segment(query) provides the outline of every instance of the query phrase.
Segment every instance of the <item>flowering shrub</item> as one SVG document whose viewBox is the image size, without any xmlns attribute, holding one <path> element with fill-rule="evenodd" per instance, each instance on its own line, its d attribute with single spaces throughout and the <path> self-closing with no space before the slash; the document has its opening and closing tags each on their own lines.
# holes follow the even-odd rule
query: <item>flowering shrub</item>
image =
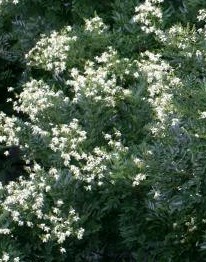
<svg viewBox="0 0 206 262">
<path fill-rule="evenodd" d="M 203 261 L 205 254 L 205 223 L 206 219 L 205 192 L 205 84 L 205 10 L 201 9 L 197 14 L 196 25 L 175 23 L 170 25 L 163 0 L 147 0 L 142 3 L 137 2 L 129 21 L 131 28 L 129 39 L 136 38 L 139 32 L 141 41 L 151 37 L 152 41 L 146 45 L 146 50 L 140 50 L 132 55 L 124 44 L 124 37 L 121 44 L 115 39 L 120 31 L 104 23 L 104 19 L 96 15 L 92 18 L 84 18 L 85 26 L 67 26 L 43 35 L 25 55 L 26 66 L 20 92 L 15 87 L 8 90 L 12 94 L 13 115 L 0 114 L 0 141 L 6 163 L 12 157 L 10 148 L 15 147 L 19 149 L 18 157 L 21 161 L 22 170 L 17 173 L 15 179 L 0 180 L 0 261 L 154 261 Z"/>
</svg>

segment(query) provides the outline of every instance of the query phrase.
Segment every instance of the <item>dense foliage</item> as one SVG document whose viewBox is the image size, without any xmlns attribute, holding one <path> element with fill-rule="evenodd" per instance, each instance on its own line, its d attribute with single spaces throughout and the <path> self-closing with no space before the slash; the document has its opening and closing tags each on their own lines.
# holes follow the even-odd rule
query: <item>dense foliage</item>
<svg viewBox="0 0 206 262">
<path fill-rule="evenodd" d="M 0 261 L 45 261 L 49 262 L 72 261 L 76 262 L 87 261 L 159 261 L 206 261 L 206 163 L 206 112 L 205 108 L 206 100 L 206 3 L 202 0 L 168 1 L 164 0 L 95 1 L 1 0 L 0 5 L 0 41 L 2 48 L 0 52 L 0 91 L 5 94 L 1 98 L 0 129 L 0 181 Z"/>
</svg>

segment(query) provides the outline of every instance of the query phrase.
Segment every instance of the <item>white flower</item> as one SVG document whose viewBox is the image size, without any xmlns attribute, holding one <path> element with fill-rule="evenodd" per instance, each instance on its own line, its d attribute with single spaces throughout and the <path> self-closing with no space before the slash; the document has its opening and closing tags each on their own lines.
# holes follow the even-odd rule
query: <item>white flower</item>
<svg viewBox="0 0 206 262">
<path fill-rule="evenodd" d="M 200 9 L 198 12 L 198 16 L 197 17 L 198 21 L 205 21 L 206 19 L 206 10 L 204 9 Z"/>
<path fill-rule="evenodd" d="M 156 200 L 158 200 L 161 195 L 160 191 L 155 191 L 154 197 L 152 197 Z"/>
<path fill-rule="evenodd" d="M 7 228 L 0 228 L 0 234 L 2 234 L 6 235 L 10 234 L 11 230 Z"/>
<path fill-rule="evenodd" d="M 144 161 L 142 159 L 138 158 L 134 158 L 133 160 L 136 165 L 140 168 L 142 168 L 144 164 Z"/>
<path fill-rule="evenodd" d="M 107 28 L 107 27 L 103 22 L 102 18 L 101 18 L 97 16 L 93 17 L 95 18 L 89 19 L 85 19 L 85 31 L 94 32 L 99 33 L 97 34 L 102 34 Z"/>
<path fill-rule="evenodd" d="M 45 69 L 49 71 L 53 71 L 56 75 L 66 70 L 66 63 L 68 55 L 68 51 L 70 50 L 70 45 L 77 40 L 77 37 L 71 35 L 71 27 L 65 27 L 60 33 L 53 31 L 48 37 L 44 35 L 42 35 L 42 37 L 39 42 L 37 42 L 36 46 L 32 49 L 29 52 L 26 56 L 27 61 L 28 59 L 28 64 L 31 65 L 38 66 Z"/>
<path fill-rule="evenodd" d="M 9 261 L 9 259 L 10 257 L 8 253 L 4 252 L 2 257 L 2 261 L 6 261 L 5 262 Z"/>
<path fill-rule="evenodd" d="M 84 230 L 83 228 L 80 228 L 77 233 L 77 237 L 78 239 L 82 239 L 83 238 Z"/>
<path fill-rule="evenodd" d="M 19 101 L 14 104 L 14 109 L 18 112 L 22 112 L 28 115 L 33 122 L 37 122 L 39 121 L 38 117 L 41 116 L 42 112 L 49 109 L 53 109 L 58 105 L 64 106 L 67 102 L 64 102 L 64 95 L 62 91 L 58 91 L 56 92 L 52 90 L 52 88 L 41 80 L 38 81 L 33 79 L 31 81 L 26 83 L 23 90 L 19 96 L 18 100 Z M 47 136 L 49 133 L 45 131 L 40 128 L 36 125 L 31 126 L 30 122 L 29 124 L 28 122 L 28 126 L 30 125 L 33 130 L 34 135 L 35 134 L 39 134 L 42 136 Z"/>
<path fill-rule="evenodd" d="M 66 249 L 62 247 L 60 249 L 61 254 L 62 253 L 66 253 Z"/>
<path fill-rule="evenodd" d="M 14 90 L 14 88 L 12 87 L 8 87 L 7 91 L 8 89 L 8 92 L 13 92 Z"/>
<path fill-rule="evenodd" d="M 204 111 L 200 113 L 200 119 L 205 119 L 206 117 L 206 111 Z"/>
<path fill-rule="evenodd" d="M 141 173 L 139 173 L 139 174 L 135 176 L 133 183 L 133 186 L 137 186 L 141 183 L 140 182 L 146 179 L 146 175 Z"/>
<path fill-rule="evenodd" d="M 9 154 L 9 151 L 5 151 L 4 154 L 6 156 L 10 155 Z"/>
<path fill-rule="evenodd" d="M 147 0 L 142 4 L 141 4 L 135 8 L 136 15 L 133 17 L 133 21 L 138 23 L 141 25 L 141 29 L 147 34 L 151 33 L 155 33 L 157 36 L 162 35 L 162 31 L 157 27 L 156 23 L 159 24 L 161 24 L 162 20 L 162 13 L 161 9 L 155 5 L 164 1 L 160 0 Z M 156 22 L 153 21 L 155 20 Z"/>
<path fill-rule="evenodd" d="M 63 205 L 64 203 L 60 198 L 57 202 L 57 206 L 59 207 Z"/>
</svg>

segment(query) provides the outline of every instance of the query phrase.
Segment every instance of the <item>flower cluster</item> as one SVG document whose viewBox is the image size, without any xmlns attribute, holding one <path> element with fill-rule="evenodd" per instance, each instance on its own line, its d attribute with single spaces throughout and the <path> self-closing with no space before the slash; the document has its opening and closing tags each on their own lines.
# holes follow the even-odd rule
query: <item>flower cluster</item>
<svg viewBox="0 0 206 262">
<path fill-rule="evenodd" d="M 142 181 L 146 179 L 146 175 L 141 173 L 140 173 L 136 175 L 133 182 L 133 186 L 138 186 L 141 182 Z"/>
<path fill-rule="evenodd" d="M 52 137 L 50 145 L 51 148 L 54 152 L 59 153 L 65 167 L 69 168 L 70 176 L 75 179 L 79 181 L 83 181 L 85 185 L 85 190 L 91 190 L 93 186 L 97 185 L 100 186 L 104 183 L 104 178 L 109 179 L 110 168 L 109 164 L 112 158 L 117 157 L 119 153 L 127 151 L 127 148 L 123 146 L 120 140 L 121 135 L 120 132 L 116 131 L 113 139 L 111 134 L 104 134 L 105 139 L 108 143 L 109 148 L 115 150 L 117 154 L 113 154 L 105 149 L 104 148 L 96 147 L 90 152 L 84 151 L 81 145 L 86 139 L 86 132 L 82 130 L 78 124 L 78 119 L 73 119 L 69 126 L 64 125 L 57 127 L 52 128 Z M 58 177 L 57 172 L 54 168 L 49 172 L 55 175 L 56 179 L 59 179 L 59 175 Z M 74 163 L 74 158 L 78 162 Z"/>
<path fill-rule="evenodd" d="M 18 132 L 20 131 L 20 127 L 17 126 L 17 119 L 15 116 L 9 117 L 5 115 L 5 114 L 1 112 L 0 115 L 0 143 L 2 143 L 6 145 L 7 146 L 15 145 L 19 145 L 19 141 Z"/>
<path fill-rule="evenodd" d="M 162 12 L 161 8 L 156 5 L 164 1 L 162 0 L 147 0 L 142 4 L 141 4 L 135 8 L 136 15 L 133 17 L 133 21 L 138 23 L 141 25 L 141 29 L 147 34 L 152 33 L 156 33 L 154 34 L 158 35 L 162 32 L 159 29 L 159 24 L 161 24 L 162 20 Z"/>
<path fill-rule="evenodd" d="M 157 121 L 157 125 L 163 129 L 164 129 L 163 123 L 169 118 L 167 117 L 173 113 L 172 96 L 173 98 L 172 92 L 173 88 L 179 86 L 180 88 L 181 84 L 180 79 L 173 74 L 173 70 L 169 64 L 162 60 L 160 54 L 155 54 L 147 51 L 142 54 L 142 60 L 138 64 L 141 72 L 146 76 L 146 80 L 148 85 L 147 89 L 149 94 L 149 98 L 148 100 L 156 113 L 156 117 L 159 122 L 159 125 Z M 152 132 L 155 133 L 158 131 L 158 127 L 153 127 Z"/>
<path fill-rule="evenodd" d="M 200 9 L 198 12 L 198 16 L 197 17 L 198 21 L 205 21 L 206 19 L 206 10 L 204 9 Z"/>
<path fill-rule="evenodd" d="M 68 103 L 69 99 L 65 97 L 64 96 L 62 91 L 60 90 L 56 92 L 52 90 L 52 88 L 41 80 L 38 81 L 34 79 L 30 80 L 32 81 L 26 83 L 23 90 L 19 96 L 18 97 L 18 101 L 14 101 L 14 110 L 17 112 L 22 112 L 29 116 L 30 119 L 34 122 L 38 122 L 38 116 L 42 114 L 43 111 L 46 116 L 46 111 L 51 113 L 51 109 L 55 110 L 55 108 L 60 107 L 64 106 L 63 105 Z"/>
<path fill-rule="evenodd" d="M 100 16 L 95 16 L 94 18 L 90 19 L 85 19 L 85 31 L 92 32 L 99 34 L 100 34 L 104 33 L 107 28 L 107 27 L 104 23 L 102 19 L 102 18 L 98 17 Z"/>
<path fill-rule="evenodd" d="M 206 111 L 204 111 L 200 113 L 200 119 L 206 119 Z"/>
<path fill-rule="evenodd" d="M 179 49 L 179 51 L 184 51 L 182 52 L 181 52 L 183 56 L 190 57 L 192 56 L 191 50 L 195 49 L 193 47 L 197 40 L 197 33 L 194 29 L 190 29 L 189 27 L 185 29 L 183 26 L 179 25 L 174 25 L 165 32 L 164 37 L 164 41 L 162 41 L 165 45 L 169 46 L 172 48 Z"/>
<path fill-rule="evenodd" d="M 110 48 L 109 48 L 108 52 L 104 52 L 101 56 L 94 58 L 100 65 L 97 67 L 95 62 L 88 61 L 85 66 L 84 74 L 81 74 L 77 69 L 73 68 L 71 71 L 71 75 L 73 79 L 67 81 L 67 84 L 73 88 L 75 94 L 73 99 L 73 103 L 81 103 L 82 100 L 86 99 L 92 103 L 98 104 L 102 104 L 107 107 L 115 107 L 118 101 L 122 99 L 125 95 L 127 91 L 117 84 L 117 79 L 116 74 L 112 72 L 116 66 L 120 63 L 116 56 L 116 51 Z"/>
<path fill-rule="evenodd" d="M 7 252 L 3 252 L 3 254 L 1 258 L 0 257 L 0 262 L 20 262 L 20 258 L 18 257 L 11 258 L 11 257 Z"/>
<path fill-rule="evenodd" d="M 66 166 L 70 166 L 70 161 L 72 157 L 76 159 L 77 161 L 84 158 L 86 154 L 82 154 L 78 152 L 78 148 L 86 138 L 86 132 L 82 130 L 78 123 L 78 119 L 73 119 L 70 123 L 69 125 L 64 124 L 62 125 L 53 127 L 51 131 L 52 131 L 52 138 L 50 143 L 49 146 L 54 152 L 59 152 L 64 162 L 65 167 Z"/>
<path fill-rule="evenodd" d="M 29 52 L 26 56 L 28 62 L 27 64 L 31 66 L 37 66 L 46 70 L 54 72 L 56 74 L 58 74 L 62 72 L 66 69 L 66 64 L 68 57 L 68 53 L 70 49 L 70 47 L 77 39 L 77 37 L 73 35 L 72 30 L 73 29 L 69 26 L 63 29 L 60 33 L 56 31 L 52 32 L 50 36 L 42 35 L 42 37 L 37 43 L 35 47 L 29 51 Z"/>
<path fill-rule="evenodd" d="M 82 162 L 79 163 L 79 166 L 75 165 L 71 165 L 70 167 L 72 175 L 80 180 L 84 181 L 86 185 L 85 186 L 86 190 L 91 190 L 93 185 L 97 184 L 98 186 L 102 186 L 105 176 L 109 173 L 108 170 L 108 163 L 112 156 L 100 148 L 96 147 L 92 152 L 84 156 L 85 158 L 85 164 L 82 164 Z"/>
<path fill-rule="evenodd" d="M 57 194 L 60 189 L 55 187 L 56 181 L 55 177 L 52 175 L 51 171 L 49 176 L 38 164 L 35 164 L 33 168 L 30 172 L 30 180 L 26 181 L 22 179 L 17 183 L 16 182 L 12 182 L 4 188 L 6 197 L 2 196 L 0 203 L 1 209 L 7 211 L 7 224 L 9 227 L 9 221 L 19 227 L 30 228 L 37 228 L 39 237 L 43 243 L 52 240 L 56 240 L 58 244 L 63 244 L 67 237 L 73 235 L 80 239 L 82 238 L 84 230 L 80 227 L 79 229 L 76 225 L 78 222 L 79 218 L 75 211 L 72 207 L 64 208 L 64 201 L 54 198 L 52 202 L 47 200 L 52 198 L 51 190 Z M 2 228 L 0 232 L 2 234 L 13 234 L 12 229 L 6 228 Z"/>
<path fill-rule="evenodd" d="M 0 6 L 1 4 L 10 3 L 15 4 L 15 5 L 19 3 L 19 0 L 0 0 Z"/>
</svg>

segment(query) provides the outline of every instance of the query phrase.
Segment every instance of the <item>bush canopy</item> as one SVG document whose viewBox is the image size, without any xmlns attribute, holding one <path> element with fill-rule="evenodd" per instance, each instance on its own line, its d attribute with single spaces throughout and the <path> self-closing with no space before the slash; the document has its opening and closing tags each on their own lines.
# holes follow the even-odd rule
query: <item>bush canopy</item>
<svg viewBox="0 0 206 262">
<path fill-rule="evenodd" d="M 159 262 L 206 261 L 206 81 L 206 3 L 202 0 L 145 0 L 113 1 L 67 0 L 0 0 L 0 90 L 2 95 L 0 102 L 0 261 L 25 262 L 56 262 L 67 261 L 110 262 L 155 261 Z"/>
</svg>

